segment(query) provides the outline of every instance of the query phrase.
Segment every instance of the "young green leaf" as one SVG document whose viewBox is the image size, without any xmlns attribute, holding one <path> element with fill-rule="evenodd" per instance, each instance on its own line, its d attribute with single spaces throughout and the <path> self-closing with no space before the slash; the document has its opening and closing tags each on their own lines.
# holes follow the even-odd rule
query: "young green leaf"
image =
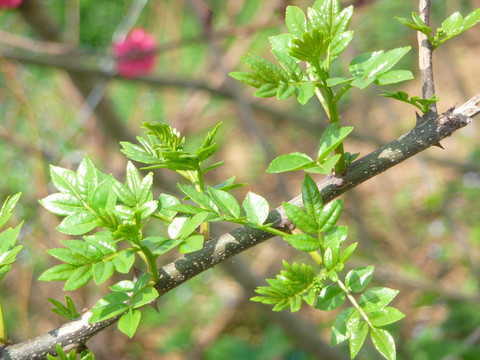
<svg viewBox="0 0 480 360">
<path fill-rule="evenodd" d="M 77 266 L 68 264 L 60 264 L 48 269 L 40 275 L 39 280 L 42 281 L 66 281 L 73 273 L 76 270 Z"/>
<path fill-rule="evenodd" d="M 377 311 L 382 309 L 392 301 L 398 293 L 400 291 L 392 289 L 383 287 L 376 287 L 368 290 L 361 295 L 358 302 L 360 306 L 364 311 L 369 312 Z"/>
<path fill-rule="evenodd" d="M 357 293 L 363 291 L 368 285 L 373 277 L 374 267 L 373 265 L 365 267 L 359 267 L 349 271 L 345 279 L 345 284 L 350 291 Z"/>
<path fill-rule="evenodd" d="M 340 258 L 340 262 L 344 264 L 346 263 L 353 253 L 356 248 L 356 247 L 358 244 L 358 242 L 355 242 L 347 247 L 343 252 Z"/>
<path fill-rule="evenodd" d="M 112 276 L 115 269 L 115 267 L 111 261 L 103 261 L 93 264 L 93 277 L 96 284 L 100 284 L 104 282 Z"/>
<path fill-rule="evenodd" d="M 331 284 L 326 287 L 322 288 L 322 289 L 317 299 L 317 302 L 315 308 L 326 311 L 329 311 L 337 308 L 344 303 L 346 298 L 345 294 L 341 288 L 336 284 Z"/>
<path fill-rule="evenodd" d="M 117 256 L 112 260 L 116 270 L 121 273 L 125 273 L 124 274 L 128 273 L 133 265 L 135 258 L 135 254 L 130 250 L 125 250 L 120 252 L 119 252 Z"/>
<path fill-rule="evenodd" d="M 10 218 L 13 213 L 13 211 L 22 193 L 18 193 L 12 196 L 8 196 L 2 205 L 1 209 L 0 210 L 0 228 L 4 226 L 5 224 Z"/>
<path fill-rule="evenodd" d="M 80 210 L 65 217 L 56 229 L 61 232 L 68 235 L 81 235 L 89 232 L 97 226 L 96 222 L 98 218 L 97 216 L 86 210 Z"/>
<path fill-rule="evenodd" d="M 288 74 L 290 78 L 296 81 L 301 81 L 303 77 L 303 72 L 302 68 L 298 65 L 295 59 L 283 52 L 272 50 L 272 51 L 274 55 L 278 61 Z"/>
<path fill-rule="evenodd" d="M 351 359 L 355 358 L 362 346 L 368 334 L 369 328 L 367 322 L 363 321 L 361 321 L 355 331 L 353 331 L 350 337 L 349 342 L 350 353 Z"/>
<path fill-rule="evenodd" d="M 303 105 L 304 105 L 314 96 L 316 87 L 314 83 L 310 81 L 303 81 L 302 83 L 296 86 L 296 92 L 295 94 L 299 103 Z"/>
<path fill-rule="evenodd" d="M 67 280 L 64 286 L 63 291 L 71 291 L 76 290 L 81 287 L 88 283 L 93 276 L 92 269 L 92 264 L 87 264 L 77 268 L 70 276 Z"/>
<path fill-rule="evenodd" d="M 204 240 L 204 236 L 202 235 L 192 235 L 181 241 L 179 245 L 179 252 L 182 253 L 188 253 L 200 250 L 203 248 Z"/>
<path fill-rule="evenodd" d="M 131 306 L 135 309 L 143 306 L 153 301 L 158 298 L 159 295 L 157 290 L 152 286 L 154 285 L 149 285 L 145 287 L 144 287 L 139 291 L 134 293 L 131 300 Z"/>
<path fill-rule="evenodd" d="M 269 211 L 269 206 L 267 201 L 262 197 L 249 191 L 242 205 L 243 211 L 244 211 L 248 221 L 256 225 L 262 225 L 268 217 Z"/>
<path fill-rule="evenodd" d="M 132 338 L 136 331 L 138 327 L 141 317 L 141 312 L 138 310 L 132 310 L 132 308 L 130 308 L 128 312 L 127 312 L 119 319 L 118 326 L 119 330 L 120 330 L 124 333 L 131 338 Z"/>
<path fill-rule="evenodd" d="M 56 308 L 51 309 L 51 311 L 67 319 L 68 320 L 72 320 L 76 319 L 79 315 L 71 298 L 67 295 L 65 295 L 67 306 L 63 305 L 61 302 L 51 298 L 47 298 L 48 301 L 52 303 L 55 307 Z"/>
<path fill-rule="evenodd" d="M 320 142 L 318 153 L 318 162 L 321 163 L 325 159 L 331 154 L 333 150 L 338 147 L 353 129 L 353 127 L 343 127 L 339 128 L 338 122 L 333 124 L 329 125 L 322 135 Z"/>
<path fill-rule="evenodd" d="M 296 226 L 303 231 L 307 233 L 316 233 L 318 229 L 314 218 L 303 211 L 302 209 L 295 205 L 285 202 L 284 201 L 283 206 L 287 216 L 292 222 Z"/>
<path fill-rule="evenodd" d="M 224 212 L 227 217 L 236 218 L 240 217 L 241 210 L 238 201 L 232 195 L 225 191 L 216 189 L 208 186 L 208 194 L 213 200 L 216 205 Z"/>
<path fill-rule="evenodd" d="M 323 208 L 323 204 L 321 195 L 319 190 L 315 182 L 310 175 L 306 174 L 303 181 L 302 186 L 302 201 L 305 208 L 305 212 L 311 217 L 315 219 L 319 216 Z"/>
<path fill-rule="evenodd" d="M 356 326 L 353 325 L 360 323 L 360 314 L 355 308 L 351 307 L 340 312 L 336 318 L 332 327 L 331 340 L 331 345 L 335 345 L 348 339 L 351 335 L 351 329 L 355 330 Z"/>
<path fill-rule="evenodd" d="M 321 232 L 327 232 L 332 229 L 335 225 L 340 215 L 343 208 L 343 199 L 337 199 L 326 204 L 323 208 L 321 213 L 317 219 L 317 225 Z"/>
<path fill-rule="evenodd" d="M 370 336 L 373 344 L 378 351 L 388 360 L 396 360 L 396 354 L 395 343 L 393 338 L 390 333 L 386 330 L 376 328 L 372 328 L 370 332 Z"/>
<path fill-rule="evenodd" d="M 307 31 L 306 26 L 307 24 L 305 14 L 301 9 L 295 6 L 287 6 L 286 11 L 285 21 L 288 29 L 293 36 L 297 38 L 301 38 L 303 34 Z"/>
<path fill-rule="evenodd" d="M 294 234 L 284 238 L 289 244 L 298 250 L 306 252 L 310 252 L 318 250 L 320 246 L 319 242 L 317 238 L 307 234 Z"/>
<path fill-rule="evenodd" d="M 218 207 L 209 196 L 199 191 L 192 187 L 179 184 L 180 190 L 187 195 L 190 199 L 196 203 L 201 207 L 211 212 L 216 213 L 220 215 L 220 211 Z"/>
<path fill-rule="evenodd" d="M 282 155 L 273 160 L 270 164 L 266 172 L 271 173 L 279 173 L 283 172 L 299 170 L 304 169 L 315 166 L 315 161 L 306 154 L 302 153 L 295 152 L 290 154 Z"/>
<path fill-rule="evenodd" d="M 382 309 L 374 312 L 369 313 L 369 319 L 372 325 L 376 327 L 381 327 L 395 322 L 400 320 L 406 316 L 397 309 L 393 307 L 386 307 Z"/>
</svg>

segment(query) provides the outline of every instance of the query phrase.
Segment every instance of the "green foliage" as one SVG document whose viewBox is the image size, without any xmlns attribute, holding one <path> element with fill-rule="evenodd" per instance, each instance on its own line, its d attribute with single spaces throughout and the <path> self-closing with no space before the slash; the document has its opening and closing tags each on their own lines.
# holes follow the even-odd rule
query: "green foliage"
<svg viewBox="0 0 480 360">
<path fill-rule="evenodd" d="M 60 344 L 57 344 L 56 347 L 57 356 L 56 357 L 49 354 L 47 354 L 47 359 L 50 360 L 76 360 L 77 358 L 77 353 L 75 349 L 74 349 L 67 354 Z M 95 355 L 88 350 L 84 350 L 79 354 L 78 355 L 80 356 L 80 360 L 95 360 Z"/>
<path fill-rule="evenodd" d="M 462 33 L 475 25 L 480 21 L 480 8 L 468 14 L 464 19 L 459 12 L 455 12 L 442 22 L 441 28 L 437 28 L 435 35 L 431 27 L 427 26 L 417 13 L 412 12 L 412 20 L 405 18 L 395 18 L 403 24 L 414 30 L 419 31 L 425 34 L 432 45 L 433 49 L 435 49 L 448 40 Z"/>
<path fill-rule="evenodd" d="M 23 223 L 23 222 L 13 228 L 9 228 L 0 232 L 0 281 L 3 279 L 11 268 L 12 264 L 16 261 L 16 257 L 23 247 L 22 245 L 17 245 L 17 239 Z M 10 218 L 12 215 L 15 207 L 22 193 L 19 193 L 15 195 L 7 198 L 0 209 L 0 228 L 2 228 Z"/>
<path fill-rule="evenodd" d="M 435 103 L 439 101 L 440 99 L 433 96 L 429 99 L 424 99 L 417 97 L 419 96 L 414 96 L 409 98 L 408 94 L 402 91 L 393 92 L 385 91 L 384 89 L 384 93 L 379 96 L 381 96 L 395 99 L 404 102 L 408 103 L 418 108 L 423 114 L 427 114 L 430 110 L 430 105 Z"/>
<path fill-rule="evenodd" d="M 60 302 L 56 300 L 51 298 L 46 299 L 56 307 L 50 310 L 53 310 L 51 311 L 63 317 L 68 320 L 73 320 L 77 318 L 80 314 L 77 312 L 74 304 L 72 299 L 69 296 L 65 295 L 65 298 L 67 306 L 64 305 Z"/>
</svg>

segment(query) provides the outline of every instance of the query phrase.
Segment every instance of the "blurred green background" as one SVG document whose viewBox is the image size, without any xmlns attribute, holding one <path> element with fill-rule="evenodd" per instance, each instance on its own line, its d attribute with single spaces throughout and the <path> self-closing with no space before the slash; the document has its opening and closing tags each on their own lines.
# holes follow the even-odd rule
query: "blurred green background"
<svg viewBox="0 0 480 360">
<path fill-rule="evenodd" d="M 306 9 L 312 1 L 257 0 L 160 0 L 147 2 L 135 24 L 154 34 L 159 44 L 157 68 L 154 75 L 133 81 L 112 77 L 111 43 L 131 5 L 142 1 L 28 0 L 29 6 L 39 6 L 49 23 L 59 25 L 55 33 L 48 33 L 46 24 L 35 27 L 34 20 L 43 14 L 38 11 L 31 13 L 25 10 L 0 11 L 0 199 L 20 191 L 24 193 L 15 212 L 16 220 L 26 219 L 19 241 L 26 247 L 0 288 L 10 338 L 16 342 L 41 334 L 63 323 L 61 318 L 51 312 L 47 297 L 63 300 L 62 283 L 38 283 L 38 275 L 56 262 L 44 252 L 66 237 L 54 230 L 60 220 L 40 207 L 37 201 L 53 191 L 48 172 L 49 164 L 75 169 L 85 154 L 102 170 L 123 180 L 126 161 L 117 142 L 142 135 L 142 121 L 167 122 L 195 143 L 218 122 L 223 121 L 218 138 L 220 149 L 215 159 L 227 163 L 209 174 L 208 182 L 216 184 L 236 175 L 236 181 L 250 184 L 233 193 L 241 200 L 249 190 L 265 196 L 273 207 L 298 194 L 303 174 L 271 175 L 264 172 L 273 157 L 294 151 L 315 154 L 325 117 L 315 99 L 303 108 L 294 100 L 254 99 L 252 89 L 228 77 L 229 71 L 246 69 L 239 57 L 251 53 L 272 59 L 268 36 L 285 32 L 283 18 L 286 5 L 293 4 Z M 341 223 L 349 226 L 349 242 L 360 241 L 352 266 L 375 264 L 374 284 L 400 289 L 394 305 L 408 316 L 390 328 L 396 338 L 398 359 L 480 359 L 480 177 L 478 128 L 475 122 L 442 143 L 446 150 L 434 147 L 347 193 Z M 326 359 L 314 344 L 329 343 L 329 330 L 337 312 L 327 313 L 305 308 L 293 317 L 277 316 L 269 307 L 248 301 L 254 295 L 247 274 L 261 284 L 281 269 L 281 259 L 309 262 L 309 257 L 297 253 L 279 239 L 272 239 L 222 266 L 216 267 L 160 298 L 158 314 L 151 308 L 145 309 L 140 329 L 131 341 L 113 326 L 87 343 L 99 359 Z M 345 71 L 351 58 L 362 52 L 411 45 L 413 49 L 401 65 L 417 74 L 416 35 L 393 18 L 408 17 L 418 6 L 416 1 L 378 0 L 341 1 L 342 6 L 355 4 L 353 23 L 354 39 L 341 60 L 338 72 Z M 414 108 L 378 96 L 379 88 L 372 87 L 363 92 L 355 90 L 341 105 L 342 122 L 356 128 L 346 143 L 346 151 L 364 155 L 415 126 Z M 479 92 L 480 72 L 477 65 L 480 48 L 480 27 L 476 27 L 438 49 L 433 57 L 439 112 L 464 102 Z M 480 0 L 432 0 L 432 28 L 454 11 L 469 12 L 480 6 Z M 80 309 L 92 306 L 106 291 L 107 285 L 99 287 L 89 286 L 70 294 Z M 176 177 L 164 171 L 156 173 L 156 194 L 175 191 Z M 390 89 L 421 95 L 419 79 Z M 379 359 L 370 343 L 360 352 L 358 359 Z M 349 349 L 340 346 L 334 349 L 346 359 Z M 212 228 L 216 236 L 231 228 L 218 226 Z M 166 264 L 176 256 L 170 253 L 161 260 Z M 299 325 L 310 335 L 299 337 Z M 165 231 L 151 227 L 150 232 Z"/>
</svg>

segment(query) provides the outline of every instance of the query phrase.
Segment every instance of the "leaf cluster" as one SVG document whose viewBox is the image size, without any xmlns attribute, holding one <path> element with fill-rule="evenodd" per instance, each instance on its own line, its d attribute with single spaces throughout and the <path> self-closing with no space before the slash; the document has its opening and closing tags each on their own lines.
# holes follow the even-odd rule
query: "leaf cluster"
<svg viewBox="0 0 480 360">
<path fill-rule="evenodd" d="M 433 49 L 435 49 L 445 42 L 462 33 L 477 24 L 480 20 L 480 9 L 476 9 L 464 18 L 459 12 L 455 12 L 442 22 L 441 28 L 440 26 L 433 35 L 433 29 L 425 24 L 425 23 L 416 12 L 412 12 L 412 20 L 405 18 L 395 18 L 407 27 L 425 34 L 432 45 Z"/>
<path fill-rule="evenodd" d="M 72 350 L 67 354 L 60 344 L 57 344 L 56 347 L 57 356 L 56 357 L 49 354 L 47 354 L 47 359 L 50 360 L 76 360 L 77 358 L 77 353 L 75 349 Z M 93 353 L 92 353 L 87 349 L 88 350 L 84 350 L 79 354 L 78 355 L 80 356 L 80 360 L 95 360 L 95 357 Z"/>
<path fill-rule="evenodd" d="M 17 245 L 17 239 L 23 224 L 23 222 L 13 228 L 8 228 L 0 232 L 0 281 L 3 279 L 11 268 L 12 264 L 16 261 L 17 256 L 22 249 L 24 245 Z M 12 216 L 15 207 L 22 193 L 17 193 L 16 195 L 7 197 L 0 209 L 0 228 L 2 228 Z"/>
<path fill-rule="evenodd" d="M 408 93 L 401 91 L 393 92 L 385 91 L 384 89 L 384 93 L 379 96 L 391 98 L 407 103 L 408 103 L 418 108 L 423 114 L 427 114 L 430 110 L 430 105 L 435 103 L 441 100 L 434 95 L 428 99 L 423 99 L 417 96 L 409 97 Z"/>
</svg>

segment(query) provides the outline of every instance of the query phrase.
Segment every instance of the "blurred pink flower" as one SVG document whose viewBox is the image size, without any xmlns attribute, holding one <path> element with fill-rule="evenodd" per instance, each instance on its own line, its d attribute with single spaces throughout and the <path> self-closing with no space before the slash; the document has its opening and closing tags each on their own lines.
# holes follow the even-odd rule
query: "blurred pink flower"
<svg viewBox="0 0 480 360">
<path fill-rule="evenodd" d="M 143 28 L 134 28 L 131 32 L 122 42 L 113 43 L 113 48 L 114 54 L 117 60 L 117 70 L 120 75 L 129 78 L 135 78 L 140 75 L 151 73 L 155 69 L 156 51 L 156 42 L 154 36 L 148 33 Z"/>
<path fill-rule="evenodd" d="M 5 8 L 16 8 L 20 6 L 23 2 L 23 0 L 0 0 L 0 9 Z"/>
</svg>

